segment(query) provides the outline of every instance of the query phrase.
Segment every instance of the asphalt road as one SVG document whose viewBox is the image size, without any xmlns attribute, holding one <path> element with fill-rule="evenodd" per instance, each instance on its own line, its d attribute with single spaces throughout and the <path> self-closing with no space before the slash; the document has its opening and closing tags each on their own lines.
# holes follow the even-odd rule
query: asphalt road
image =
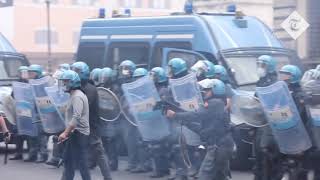
<svg viewBox="0 0 320 180">
<path fill-rule="evenodd" d="M 9 161 L 7 165 L 2 164 L 4 156 L 2 153 L 0 156 L 0 179 L 3 180 L 60 180 L 62 172 L 62 167 L 59 169 L 55 168 L 42 164 L 31 163 L 27 163 L 20 161 Z M 120 166 L 120 170 L 116 172 L 112 172 L 112 176 L 114 180 L 149 180 L 149 174 L 131 174 L 125 171 L 124 171 L 126 163 L 125 161 L 121 161 Z M 232 172 L 233 180 L 251 180 L 253 176 L 249 173 L 239 172 Z M 103 179 L 98 168 L 92 170 L 92 180 L 101 180 Z M 80 180 L 79 172 L 77 174 L 75 180 Z M 160 180 L 165 180 L 168 178 L 161 178 Z"/>
</svg>

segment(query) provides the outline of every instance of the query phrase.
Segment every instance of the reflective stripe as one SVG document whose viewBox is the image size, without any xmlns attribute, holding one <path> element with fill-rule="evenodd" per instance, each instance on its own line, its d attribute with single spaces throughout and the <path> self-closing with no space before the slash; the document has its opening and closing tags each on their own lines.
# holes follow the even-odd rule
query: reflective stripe
<svg viewBox="0 0 320 180">
<path fill-rule="evenodd" d="M 156 35 L 158 36 L 155 38 L 160 39 L 192 39 L 194 38 L 194 34 L 164 34 L 160 35 Z"/>
<path fill-rule="evenodd" d="M 88 39 L 97 40 L 102 39 L 106 39 L 109 37 L 106 35 L 92 35 L 90 36 L 81 36 L 81 39 Z"/>
<path fill-rule="evenodd" d="M 153 35 L 113 35 L 112 34 L 111 39 L 152 39 Z"/>
</svg>

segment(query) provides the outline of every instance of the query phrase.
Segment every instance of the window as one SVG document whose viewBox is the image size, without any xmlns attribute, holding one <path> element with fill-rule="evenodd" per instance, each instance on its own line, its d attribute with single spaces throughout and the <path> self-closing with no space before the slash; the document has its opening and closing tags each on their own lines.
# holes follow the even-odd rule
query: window
<svg viewBox="0 0 320 180">
<path fill-rule="evenodd" d="M 47 44 L 48 42 L 48 37 L 47 32 L 49 31 L 45 30 L 39 30 L 35 31 L 35 43 L 38 44 Z M 51 30 L 51 44 L 58 44 L 58 32 L 57 32 L 53 30 Z"/>
<path fill-rule="evenodd" d="M 105 43 L 101 42 L 89 42 L 91 43 L 85 42 L 87 43 L 80 43 L 80 45 L 78 50 L 77 59 L 75 60 L 79 61 L 83 61 L 87 63 L 89 65 L 90 69 L 102 67 L 104 64 L 104 58 L 106 47 L 105 48 Z"/>
<path fill-rule="evenodd" d="M 120 1 L 120 6 L 122 6 L 124 8 L 141 8 L 142 6 L 142 0 L 120 0 L 119 3 Z"/>
<path fill-rule="evenodd" d="M 42 4 L 46 3 L 47 0 L 33 0 L 33 2 L 38 4 Z M 50 4 L 57 4 L 58 2 L 58 0 L 49 0 Z"/>
<path fill-rule="evenodd" d="M 146 67 L 148 66 L 149 54 L 150 45 L 148 43 L 138 42 L 119 42 L 115 43 L 111 43 L 108 53 L 108 59 L 107 66 L 115 68 L 123 61 L 126 60 L 131 60 L 139 66 L 143 66 Z"/>
<path fill-rule="evenodd" d="M 89 6 L 93 6 L 97 4 L 98 0 L 72 0 L 72 4 L 74 5 Z"/>
<path fill-rule="evenodd" d="M 155 44 L 153 52 L 152 61 L 152 67 L 160 67 L 162 66 L 163 54 L 163 48 L 175 48 L 180 49 L 191 50 L 192 48 L 192 46 L 190 42 L 159 42 Z"/>
<path fill-rule="evenodd" d="M 169 8 L 170 2 L 169 0 L 150 0 L 149 2 L 150 8 L 161 9 Z"/>
<path fill-rule="evenodd" d="M 22 59 L 15 57 L 5 57 L 5 60 L 0 60 L 0 78 L 1 80 L 8 79 L 18 78 L 18 72 L 17 70 L 22 64 L 23 66 Z"/>
</svg>

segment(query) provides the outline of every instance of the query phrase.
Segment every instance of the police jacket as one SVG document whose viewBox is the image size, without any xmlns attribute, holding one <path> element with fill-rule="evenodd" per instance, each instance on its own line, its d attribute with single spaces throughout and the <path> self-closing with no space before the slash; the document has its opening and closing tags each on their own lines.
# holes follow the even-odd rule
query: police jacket
<svg viewBox="0 0 320 180">
<path fill-rule="evenodd" d="M 87 82 L 82 82 L 81 85 L 81 89 L 87 97 L 88 98 L 89 108 L 89 118 L 90 128 L 90 132 L 96 132 L 99 126 L 98 107 L 98 95 L 97 90 L 95 86 Z"/>
<path fill-rule="evenodd" d="M 293 84 L 289 84 L 288 86 L 291 93 L 293 99 L 295 103 L 299 113 L 301 117 L 303 122 L 306 123 L 308 119 L 307 113 L 306 109 L 305 104 L 310 100 L 306 93 L 302 91 L 302 89 L 299 83 L 295 83 Z"/>
<path fill-rule="evenodd" d="M 271 85 L 278 81 L 277 74 L 275 73 L 268 73 L 270 74 L 266 74 L 268 75 L 264 77 L 259 79 L 259 80 L 256 85 L 258 87 L 266 87 Z"/>
<path fill-rule="evenodd" d="M 208 145 L 218 145 L 222 143 L 221 140 L 223 138 L 229 133 L 229 125 L 226 120 L 225 106 L 225 102 L 220 99 L 214 98 L 209 100 L 208 101 L 208 107 L 202 107 L 196 112 L 180 112 L 176 113 L 175 119 L 181 121 L 183 125 L 185 125 L 192 130 L 200 135 L 202 140 Z M 197 123 L 193 123 L 196 121 Z"/>
</svg>

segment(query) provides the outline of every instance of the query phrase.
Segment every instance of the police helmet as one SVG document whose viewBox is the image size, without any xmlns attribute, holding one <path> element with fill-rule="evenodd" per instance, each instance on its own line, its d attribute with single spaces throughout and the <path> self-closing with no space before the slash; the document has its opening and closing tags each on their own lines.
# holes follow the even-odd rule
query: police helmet
<svg viewBox="0 0 320 180">
<path fill-rule="evenodd" d="M 67 70 L 62 73 L 62 74 L 59 78 L 60 81 L 63 81 L 64 87 L 65 85 L 65 90 L 68 91 L 82 87 L 81 86 L 81 80 L 77 72 L 76 72 L 72 70 Z M 66 81 L 68 82 L 65 82 Z"/>
<path fill-rule="evenodd" d="M 43 75 L 43 69 L 41 65 L 35 64 L 33 64 L 28 67 L 28 72 L 35 72 L 37 74 L 36 78 L 41 78 Z"/>
<path fill-rule="evenodd" d="M 294 65 L 286 65 L 282 67 L 279 72 L 280 72 L 280 79 L 282 75 L 287 76 L 288 76 L 288 78 L 284 78 L 284 80 L 286 80 L 290 83 L 299 83 L 302 77 L 302 73 L 299 67 L 298 67 Z"/>
<path fill-rule="evenodd" d="M 211 89 L 214 95 L 219 96 L 225 95 L 226 91 L 225 85 L 221 80 L 215 79 L 205 79 L 201 81 L 200 80 L 199 84 L 202 89 L 206 90 Z"/>
<path fill-rule="evenodd" d="M 124 60 L 126 61 L 122 61 L 119 66 L 120 68 L 121 74 L 126 76 L 133 75 L 133 74 L 136 69 L 136 65 L 133 61 L 129 60 Z"/>
<path fill-rule="evenodd" d="M 157 67 L 153 68 L 150 72 L 150 74 L 153 79 L 155 83 L 163 83 L 168 81 L 168 78 L 165 71 L 162 67 Z"/>
<path fill-rule="evenodd" d="M 263 56 L 258 57 L 257 63 L 258 67 L 261 66 L 265 68 L 267 72 L 267 73 L 271 73 L 276 72 L 276 68 L 277 64 L 276 60 L 271 56 L 267 55 L 261 55 Z"/>
<path fill-rule="evenodd" d="M 220 65 L 215 65 L 214 68 L 214 77 L 221 80 L 221 81 L 225 81 L 228 80 L 228 75 L 226 70 L 224 66 Z"/>
<path fill-rule="evenodd" d="M 188 69 L 186 62 L 183 59 L 179 58 L 174 58 L 170 60 L 168 64 L 169 68 L 169 75 L 173 76 L 177 76 L 182 73 L 186 72 Z"/>
<path fill-rule="evenodd" d="M 79 74 L 79 76 L 81 80 L 88 80 L 90 76 L 90 69 L 88 65 L 86 63 L 79 61 L 80 62 L 76 62 L 71 65 L 71 69 Z"/>
<path fill-rule="evenodd" d="M 144 68 L 138 68 L 134 71 L 133 76 L 135 78 L 137 78 L 142 77 L 148 75 L 148 71 Z"/>
<path fill-rule="evenodd" d="M 114 76 L 114 73 L 112 69 L 108 67 L 106 67 L 102 69 L 100 73 L 99 82 L 102 84 L 107 83 L 107 82 L 112 80 Z"/>
</svg>

